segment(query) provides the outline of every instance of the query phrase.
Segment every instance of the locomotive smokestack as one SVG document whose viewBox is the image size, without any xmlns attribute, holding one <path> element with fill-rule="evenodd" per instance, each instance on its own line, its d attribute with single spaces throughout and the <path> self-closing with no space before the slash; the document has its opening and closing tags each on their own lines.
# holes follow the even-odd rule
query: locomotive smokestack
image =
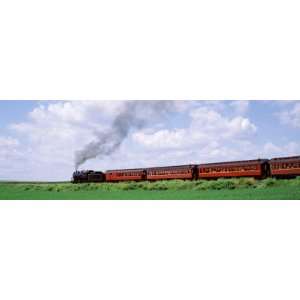
<svg viewBox="0 0 300 300">
<path fill-rule="evenodd" d="M 147 117 L 153 115 L 153 118 L 163 115 L 173 109 L 173 101 L 126 101 L 124 107 L 114 120 L 110 129 L 104 132 L 97 132 L 95 140 L 88 144 L 81 150 L 75 152 L 75 169 L 77 170 L 79 166 L 87 161 L 87 160 L 98 157 L 103 157 L 108 156 L 117 150 L 128 135 L 129 131 L 132 129 L 137 129 L 147 125 Z"/>
</svg>

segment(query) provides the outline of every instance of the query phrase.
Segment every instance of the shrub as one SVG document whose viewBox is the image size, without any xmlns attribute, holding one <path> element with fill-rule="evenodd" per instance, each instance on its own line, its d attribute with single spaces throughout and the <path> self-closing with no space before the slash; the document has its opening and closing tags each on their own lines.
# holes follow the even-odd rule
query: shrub
<svg viewBox="0 0 300 300">
<path fill-rule="evenodd" d="M 168 186 L 166 182 L 164 181 L 158 181 L 151 183 L 150 188 L 150 190 L 168 190 Z"/>
<path fill-rule="evenodd" d="M 194 189 L 197 190 L 207 190 L 211 187 L 211 183 L 210 181 L 198 180 L 200 181 L 196 181 L 196 183 Z"/>
<path fill-rule="evenodd" d="M 236 188 L 237 187 L 246 187 L 244 188 L 251 187 L 256 187 L 257 183 L 257 181 L 253 178 L 237 178 L 239 179 L 235 179 Z"/>
<path fill-rule="evenodd" d="M 263 188 L 272 187 L 276 185 L 277 185 L 277 180 L 274 178 L 268 178 L 263 180 L 258 184 L 257 188 L 258 187 L 259 188 Z"/>
<path fill-rule="evenodd" d="M 220 190 L 221 189 L 234 189 L 235 187 L 234 181 L 230 179 L 219 179 L 215 181 L 211 181 L 209 187 L 212 189 Z"/>
</svg>

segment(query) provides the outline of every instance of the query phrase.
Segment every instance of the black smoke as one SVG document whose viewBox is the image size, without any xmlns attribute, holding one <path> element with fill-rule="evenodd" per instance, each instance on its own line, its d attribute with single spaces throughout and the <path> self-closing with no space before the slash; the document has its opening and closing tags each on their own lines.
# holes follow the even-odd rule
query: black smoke
<svg viewBox="0 0 300 300">
<path fill-rule="evenodd" d="M 82 150 L 75 152 L 75 169 L 77 170 L 80 165 L 91 159 L 98 157 L 103 157 L 108 156 L 117 150 L 129 134 L 130 130 L 139 129 L 146 126 L 151 121 L 157 121 L 163 117 L 166 117 L 168 113 L 172 111 L 175 105 L 173 101 L 124 101 L 124 105 L 113 121 L 111 127 L 107 130 L 103 132 L 99 132 L 95 133 L 95 140 L 86 145 Z"/>
</svg>

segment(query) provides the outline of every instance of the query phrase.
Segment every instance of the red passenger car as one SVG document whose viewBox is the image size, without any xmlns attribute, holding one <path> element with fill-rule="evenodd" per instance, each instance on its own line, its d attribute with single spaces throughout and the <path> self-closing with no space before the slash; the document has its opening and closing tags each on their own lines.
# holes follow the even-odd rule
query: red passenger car
<svg viewBox="0 0 300 300">
<path fill-rule="evenodd" d="M 142 169 L 125 169 L 121 170 L 110 170 L 106 171 L 106 181 L 109 182 L 128 181 L 135 181 L 146 180 L 146 170 Z"/>
<path fill-rule="evenodd" d="M 227 177 L 247 177 L 264 178 L 269 175 L 269 168 L 267 159 L 260 159 L 256 160 L 238 161 L 230 162 L 212 163 L 206 164 L 202 164 L 198 165 L 198 179 L 213 179 Z"/>
<path fill-rule="evenodd" d="M 181 166 L 160 167 L 148 168 L 147 171 L 147 180 L 153 181 L 156 180 L 160 180 L 179 179 L 195 179 L 196 174 L 197 174 L 196 170 L 196 166 L 192 165 L 183 165 Z"/>
<path fill-rule="evenodd" d="M 293 177 L 300 176 L 300 156 L 295 156 L 293 157 L 286 157 L 274 158 L 270 160 L 271 176 L 276 177 Z"/>
</svg>

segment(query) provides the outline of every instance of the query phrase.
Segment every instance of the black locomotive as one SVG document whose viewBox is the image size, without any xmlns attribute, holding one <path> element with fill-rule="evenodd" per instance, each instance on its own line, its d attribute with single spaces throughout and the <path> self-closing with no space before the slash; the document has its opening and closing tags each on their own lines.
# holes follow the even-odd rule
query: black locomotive
<svg viewBox="0 0 300 300">
<path fill-rule="evenodd" d="M 76 183 L 93 182 L 104 182 L 105 180 L 105 175 L 104 173 L 100 171 L 87 170 L 85 171 L 75 171 L 73 174 L 72 179 L 72 183 Z"/>
</svg>

